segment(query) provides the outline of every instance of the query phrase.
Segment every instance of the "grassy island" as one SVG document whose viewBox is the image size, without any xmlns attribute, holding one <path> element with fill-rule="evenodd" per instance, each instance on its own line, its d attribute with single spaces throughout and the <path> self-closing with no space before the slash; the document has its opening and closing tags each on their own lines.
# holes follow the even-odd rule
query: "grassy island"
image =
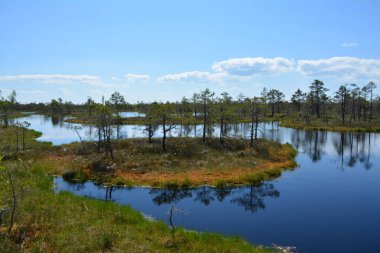
<svg viewBox="0 0 380 253">
<path fill-rule="evenodd" d="M 145 185 L 157 187 L 166 186 L 182 186 L 187 187 L 203 185 L 239 185 L 257 183 L 281 175 L 282 169 L 292 168 L 296 166 L 294 159 L 296 152 L 288 143 L 283 145 L 265 140 L 256 140 L 254 148 L 249 148 L 249 141 L 240 139 L 227 140 L 225 146 L 220 146 L 218 139 L 210 139 L 203 145 L 201 138 L 169 138 L 167 145 L 167 152 L 162 151 L 160 140 L 154 138 L 150 144 L 144 139 L 133 139 L 116 141 L 113 145 L 115 156 L 114 160 L 101 156 L 96 152 L 97 144 L 89 142 L 82 147 L 80 143 L 75 143 L 55 148 L 41 161 L 41 165 L 48 167 L 51 173 L 62 175 L 68 180 L 80 181 L 89 180 L 120 185 Z"/>
</svg>

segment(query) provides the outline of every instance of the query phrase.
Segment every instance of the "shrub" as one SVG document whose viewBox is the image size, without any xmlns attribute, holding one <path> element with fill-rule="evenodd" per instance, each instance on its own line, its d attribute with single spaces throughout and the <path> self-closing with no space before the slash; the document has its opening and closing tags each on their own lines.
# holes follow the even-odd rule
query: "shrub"
<svg viewBox="0 0 380 253">
<path fill-rule="evenodd" d="M 93 172 L 108 172 L 110 169 L 107 165 L 105 161 L 101 160 L 96 160 L 92 162 L 91 161 L 90 168 Z"/>
<path fill-rule="evenodd" d="M 76 172 L 74 170 L 68 169 L 70 170 L 65 170 L 62 174 L 63 179 L 69 182 L 74 181 L 74 180 L 76 176 Z"/>
</svg>

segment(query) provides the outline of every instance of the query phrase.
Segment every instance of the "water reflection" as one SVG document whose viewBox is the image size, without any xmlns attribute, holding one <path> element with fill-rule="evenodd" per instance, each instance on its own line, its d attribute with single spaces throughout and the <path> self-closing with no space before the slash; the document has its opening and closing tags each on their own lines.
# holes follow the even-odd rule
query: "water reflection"
<svg viewBox="0 0 380 253">
<path fill-rule="evenodd" d="M 163 204 L 170 204 L 177 203 L 182 200 L 186 198 L 191 198 L 192 196 L 192 192 L 190 189 L 184 188 L 186 189 L 178 188 L 172 188 L 174 187 L 167 189 L 158 189 L 154 188 L 150 190 L 149 194 L 151 195 L 153 203 L 154 203 L 159 206 Z"/>
<path fill-rule="evenodd" d="M 251 185 L 248 192 L 243 193 L 236 197 L 231 200 L 231 202 L 243 207 L 247 211 L 253 212 L 257 212 L 260 209 L 265 209 L 265 205 L 264 201 L 265 197 L 276 198 L 280 197 L 280 193 L 279 191 L 275 189 L 274 185 L 270 183 L 264 183 L 263 185 L 259 186 L 255 186 Z"/>
<path fill-rule="evenodd" d="M 226 197 L 232 194 L 233 187 L 227 186 L 223 186 L 225 187 L 217 187 L 213 189 L 214 191 L 215 196 L 219 202 L 223 202 Z"/>
<path fill-rule="evenodd" d="M 373 167 L 372 157 L 374 152 L 379 152 L 380 146 L 375 145 L 376 138 L 380 134 L 372 133 L 338 133 L 323 131 L 307 131 L 280 127 L 279 122 L 268 122 L 266 123 L 260 123 L 258 137 L 264 138 L 282 143 L 290 143 L 301 153 L 307 154 L 311 161 L 316 163 L 322 160 L 324 156 L 329 156 L 334 152 L 338 155 L 339 159 L 338 163 L 340 168 L 351 167 L 360 162 L 367 170 Z M 42 132 L 42 136 L 37 140 L 51 142 L 56 145 L 79 141 L 78 137 L 74 131 L 73 127 L 82 125 L 65 122 L 63 118 L 32 114 L 27 117 L 12 120 L 13 125 L 18 121 L 27 121 L 31 123 L 31 129 Z M 113 137 L 118 139 L 133 138 L 147 138 L 146 126 L 133 125 L 114 126 Z M 202 137 L 203 125 L 179 125 L 169 133 L 169 136 L 192 137 Z M 249 138 L 250 130 L 250 124 L 244 123 L 227 125 L 225 130 L 228 136 Z M 97 140 L 97 131 L 93 126 L 85 125 L 78 131 L 83 140 Z M 218 137 L 220 132 L 219 125 L 214 125 L 213 127 L 209 127 L 207 132 L 208 136 Z M 153 137 L 162 137 L 162 130 L 161 126 L 156 125 L 152 127 L 154 131 Z"/>
<path fill-rule="evenodd" d="M 197 188 L 183 188 L 179 187 L 161 188 L 129 188 L 110 186 L 102 186 L 91 182 L 81 183 L 72 183 L 65 181 L 61 178 L 55 178 L 55 187 L 56 191 L 69 191 L 79 195 L 95 198 L 107 201 L 114 201 L 120 203 L 120 199 L 128 199 L 130 195 L 133 195 L 135 190 L 143 190 L 146 199 L 150 199 L 155 206 L 178 204 L 185 200 L 191 201 L 193 205 L 208 206 L 215 201 L 230 203 L 244 208 L 244 210 L 251 212 L 256 212 L 261 209 L 265 209 L 265 198 L 278 198 L 281 194 L 275 187 L 273 183 L 267 182 L 261 185 L 251 185 L 247 187 L 214 187 L 204 186 Z M 118 192 L 115 198 L 115 192 Z M 137 201 L 145 201 L 140 199 Z"/>
<path fill-rule="evenodd" d="M 312 160 L 313 161 L 317 161 L 321 160 L 321 158 L 324 152 L 324 146 L 326 142 L 327 134 L 327 132 L 323 131 L 306 131 L 304 140 L 305 144 L 304 144 L 307 151 L 307 153 Z"/>
<path fill-rule="evenodd" d="M 119 116 L 123 118 L 138 117 L 145 117 L 145 114 L 144 113 L 134 112 L 121 112 L 120 111 Z"/>
<path fill-rule="evenodd" d="M 115 186 L 108 186 L 104 188 L 106 189 L 105 193 L 105 200 L 108 201 L 112 201 L 112 194 L 114 187 Z"/>
<path fill-rule="evenodd" d="M 61 127 L 63 126 L 64 118 L 59 116 L 51 116 L 51 121 L 53 126 L 61 126 Z"/>
<path fill-rule="evenodd" d="M 210 187 L 206 186 L 201 186 L 203 187 L 198 188 L 196 194 L 196 196 L 194 200 L 203 204 L 206 206 L 207 206 L 213 201 L 214 201 L 213 191 Z"/>
<path fill-rule="evenodd" d="M 340 168 L 350 167 L 354 167 L 358 162 L 363 164 L 365 169 L 370 169 L 373 164 L 371 160 L 371 149 L 372 145 L 371 142 L 372 136 L 375 137 L 375 134 L 367 133 L 341 133 L 334 136 L 333 140 L 333 144 L 337 154 L 340 159 Z"/>
</svg>

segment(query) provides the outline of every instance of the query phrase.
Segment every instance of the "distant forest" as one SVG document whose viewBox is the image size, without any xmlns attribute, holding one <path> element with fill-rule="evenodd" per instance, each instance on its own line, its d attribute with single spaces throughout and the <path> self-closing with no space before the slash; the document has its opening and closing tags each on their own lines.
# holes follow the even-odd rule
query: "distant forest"
<svg viewBox="0 0 380 253">
<path fill-rule="evenodd" d="M 171 115 L 175 114 L 182 117 L 207 117 L 211 121 L 235 122 L 253 115 L 261 117 L 273 117 L 277 115 L 296 115 L 303 118 L 305 124 L 309 124 L 313 117 L 324 120 L 337 119 L 344 125 L 356 122 L 368 122 L 377 121 L 380 110 L 380 97 L 375 94 L 376 84 L 371 82 L 361 88 L 355 84 L 343 85 L 331 96 L 327 96 L 328 89 L 322 81 L 316 79 L 309 87 L 309 91 L 296 90 L 290 99 L 286 100 L 282 91 L 275 89 L 263 89 L 259 97 L 247 97 L 241 94 L 234 98 L 226 92 L 216 94 L 208 89 L 195 93 L 189 98 L 183 97 L 180 101 L 172 102 L 155 102 L 149 103 L 139 102 L 135 104 L 131 104 L 126 101 L 123 95 L 118 92 L 113 93 L 108 100 L 104 98 L 101 103 L 97 103 L 90 97 L 82 104 L 75 104 L 69 101 L 64 101 L 60 98 L 54 99 L 49 103 L 18 103 L 15 90 L 7 96 L 0 91 L 0 109 L 4 123 L 7 124 L 8 116 L 15 112 L 28 111 L 47 113 L 54 115 L 68 115 L 82 113 L 86 113 L 91 117 L 97 106 L 102 105 L 106 107 L 111 111 L 118 113 L 124 111 L 138 111 L 149 115 L 158 104 Z"/>
</svg>

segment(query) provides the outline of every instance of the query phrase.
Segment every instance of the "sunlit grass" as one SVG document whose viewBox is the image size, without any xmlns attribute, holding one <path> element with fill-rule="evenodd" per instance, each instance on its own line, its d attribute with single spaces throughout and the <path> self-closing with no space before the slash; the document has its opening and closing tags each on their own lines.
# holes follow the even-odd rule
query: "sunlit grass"
<svg viewBox="0 0 380 253">
<path fill-rule="evenodd" d="M 28 163 L 28 172 L 17 174 L 16 181 L 21 182 L 27 181 L 33 182 L 27 192 L 19 202 L 14 227 L 8 238 L 4 237 L 6 230 L 0 227 L 0 238 L 1 252 L 20 252 L 22 247 L 22 252 L 272 252 L 268 249 L 254 246 L 237 237 L 226 237 L 216 234 L 190 231 L 180 228 L 173 230 L 162 222 L 147 220 L 138 212 L 127 206 L 121 206 L 115 203 L 107 202 L 76 196 L 70 193 L 63 193 L 55 194 L 53 190 L 52 179 L 46 175 L 45 168 L 41 168 L 38 164 Z M 8 160 L 3 165 L 7 166 L 16 161 Z M 7 224 L 7 219 L 3 222 Z"/>
</svg>

